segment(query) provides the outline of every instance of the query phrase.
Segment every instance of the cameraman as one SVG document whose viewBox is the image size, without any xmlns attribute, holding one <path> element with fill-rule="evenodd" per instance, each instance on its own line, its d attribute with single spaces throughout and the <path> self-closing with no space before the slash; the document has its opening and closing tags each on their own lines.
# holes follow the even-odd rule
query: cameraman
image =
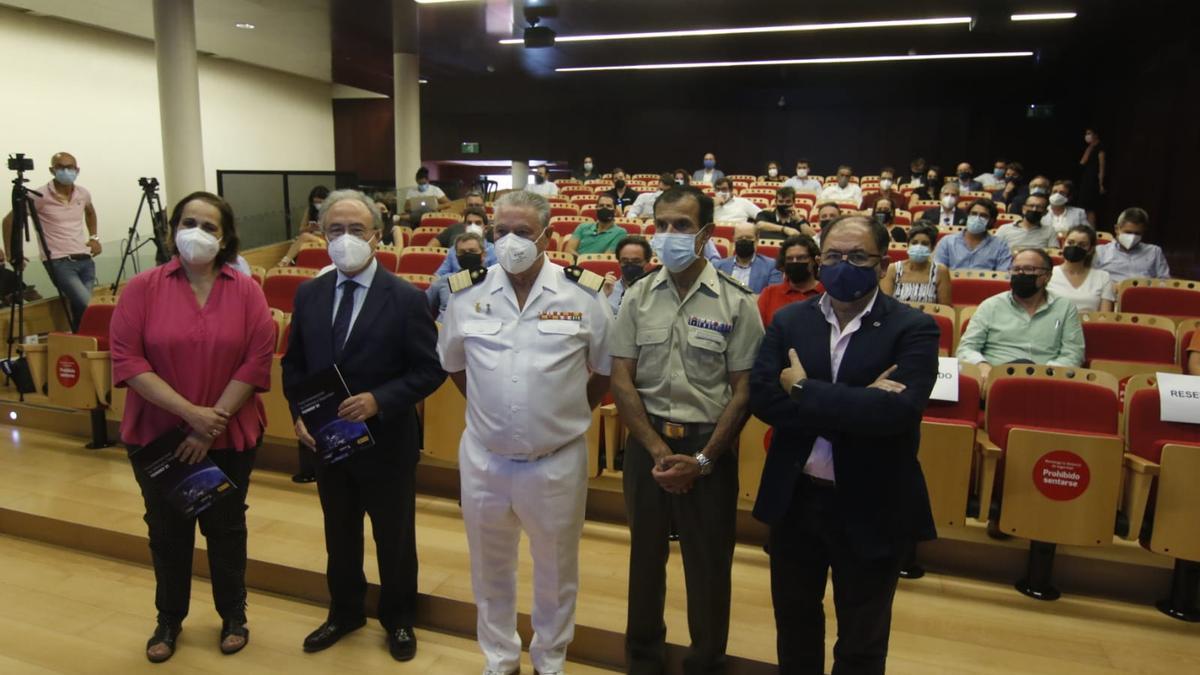
<svg viewBox="0 0 1200 675">
<path fill-rule="evenodd" d="M 102 249 L 97 232 L 97 219 L 90 192 L 74 183 L 80 171 L 76 158 L 69 153 L 59 152 L 52 157 L 49 169 L 54 179 L 38 190 L 42 197 L 33 197 L 32 204 L 37 213 L 44 236 L 43 261 L 54 285 L 69 304 L 71 328 L 73 332 L 77 330 L 82 313 L 89 303 L 96 275 L 93 257 L 99 255 Z M 4 244 L 11 243 L 13 217 L 11 211 L 3 220 Z M 10 261 L 15 270 L 23 268 L 27 259 Z M 5 261 L 4 251 L 0 249 L 0 265 Z"/>
</svg>

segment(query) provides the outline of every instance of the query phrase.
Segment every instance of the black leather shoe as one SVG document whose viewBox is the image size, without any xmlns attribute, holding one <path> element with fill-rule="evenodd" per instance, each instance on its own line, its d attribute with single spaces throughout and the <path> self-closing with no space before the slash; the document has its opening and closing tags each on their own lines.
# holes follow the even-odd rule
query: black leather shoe
<svg viewBox="0 0 1200 675">
<path fill-rule="evenodd" d="M 299 484 L 303 484 L 315 482 L 316 478 L 315 474 L 302 474 L 298 473 L 291 477 L 292 482 Z"/>
<path fill-rule="evenodd" d="M 240 651 L 248 644 L 249 636 L 249 631 L 247 627 L 245 618 L 231 620 L 224 620 L 221 628 L 219 647 L 222 654 L 227 655 L 231 655 Z M 225 643 L 226 639 L 232 636 L 243 638 L 242 642 L 236 646 L 232 647 L 227 647 Z"/>
<path fill-rule="evenodd" d="M 163 663 L 172 657 L 175 651 L 176 642 L 181 631 L 181 626 L 159 622 L 152 636 L 147 643 L 147 659 L 152 663 Z M 169 649 L 164 656 L 152 656 L 148 650 L 160 644 L 164 645 Z"/>
<path fill-rule="evenodd" d="M 359 619 L 358 621 L 350 624 L 327 621 L 306 637 L 303 646 L 305 652 L 317 652 L 329 648 L 346 635 L 364 626 L 366 619 Z"/>
<path fill-rule="evenodd" d="M 387 639 L 389 650 L 393 658 L 399 661 L 410 661 L 415 657 L 417 646 L 417 641 L 414 633 L 411 627 L 405 628 L 398 628 L 388 632 Z"/>
</svg>

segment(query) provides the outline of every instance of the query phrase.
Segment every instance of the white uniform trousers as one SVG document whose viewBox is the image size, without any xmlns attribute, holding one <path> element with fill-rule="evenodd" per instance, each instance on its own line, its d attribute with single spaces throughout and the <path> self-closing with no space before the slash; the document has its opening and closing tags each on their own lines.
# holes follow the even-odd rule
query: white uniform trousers
<svg viewBox="0 0 1200 675">
<path fill-rule="evenodd" d="M 473 592 L 477 607 L 477 638 L 486 659 L 486 669 L 503 673 L 515 671 L 520 663 L 521 642 L 517 629 L 516 582 L 520 533 L 523 528 L 529 538 L 534 570 L 534 595 L 531 622 L 535 633 L 529 649 L 534 667 L 542 674 L 563 672 L 568 643 L 573 639 L 578 577 L 578 549 L 583 526 L 587 489 L 587 447 L 584 435 L 569 443 L 552 455 L 533 462 L 516 462 L 489 451 L 467 431 L 460 440 L 459 461 L 462 506 L 469 546 Z"/>
</svg>

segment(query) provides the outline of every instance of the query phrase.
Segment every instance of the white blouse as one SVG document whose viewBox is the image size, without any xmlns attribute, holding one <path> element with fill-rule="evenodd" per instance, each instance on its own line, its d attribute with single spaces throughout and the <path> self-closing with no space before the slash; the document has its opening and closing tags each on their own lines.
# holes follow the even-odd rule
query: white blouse
<svg viewBox="0 0 1200 675">
<path fill-rule="evenodd" d="M 1098 311 L 1102 300 L 1115 301 L 1114 287 L 1108 273 L 1101 269 L 1090 268 L 1088 274 L 1078 288 L 1074 287 L 1066 275 L 1061 265 L 1053 267 L 1051 278 L 1047 286 L 1047 291 L 1053 296 L 1066 298 L 1074 303 L 1078 311 Z"/>
</svg>

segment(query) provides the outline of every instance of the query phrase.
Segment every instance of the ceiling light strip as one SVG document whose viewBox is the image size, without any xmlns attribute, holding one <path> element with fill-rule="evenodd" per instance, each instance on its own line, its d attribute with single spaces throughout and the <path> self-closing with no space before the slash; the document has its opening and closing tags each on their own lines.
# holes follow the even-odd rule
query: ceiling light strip
<svg viewBox="0 0 1200 675">
<path fill-rule="evenodd" d="M 672 38 L 679 37 L 697 37 L 792 32 L 928 26 L 953 25 L 970 25 L 972 17 L 943 17 L 937 18 L 866 21 L 748 27 L 727 27 L 721 28 L 605 34 L 562 36 L 556 37 L 556 43 Z M 499 40 L 499 44 L 510 45 L 523 44 L 523 38 L 508 38 Z"/>
<path fill-rule="evenodd" d="M 1034 21 L 1057 20 L 1067 20 L 1077 18 L 1077 12 L 1057 12 L 1055 13 L 1040 13 L 1014 14 L 1010 17 L 1012 21 Z"/>
<path fill-rule="evenodd" d="M 850 57 L 829 57 L 743 61 L 724 61 L 681 63 L 643 64 L 608 66 L 564 67 L 556 68 L 556 72 L 570 73 L 577 72 L 656 70 L 716 68 L 756 66 L 839 64 L 972 59 L 1017 58 L 1034 56 L 1032 51 L 1011 51 L 1009 52 L 987 52 L 965 53 L 872 56 Z"/>
</svg>

